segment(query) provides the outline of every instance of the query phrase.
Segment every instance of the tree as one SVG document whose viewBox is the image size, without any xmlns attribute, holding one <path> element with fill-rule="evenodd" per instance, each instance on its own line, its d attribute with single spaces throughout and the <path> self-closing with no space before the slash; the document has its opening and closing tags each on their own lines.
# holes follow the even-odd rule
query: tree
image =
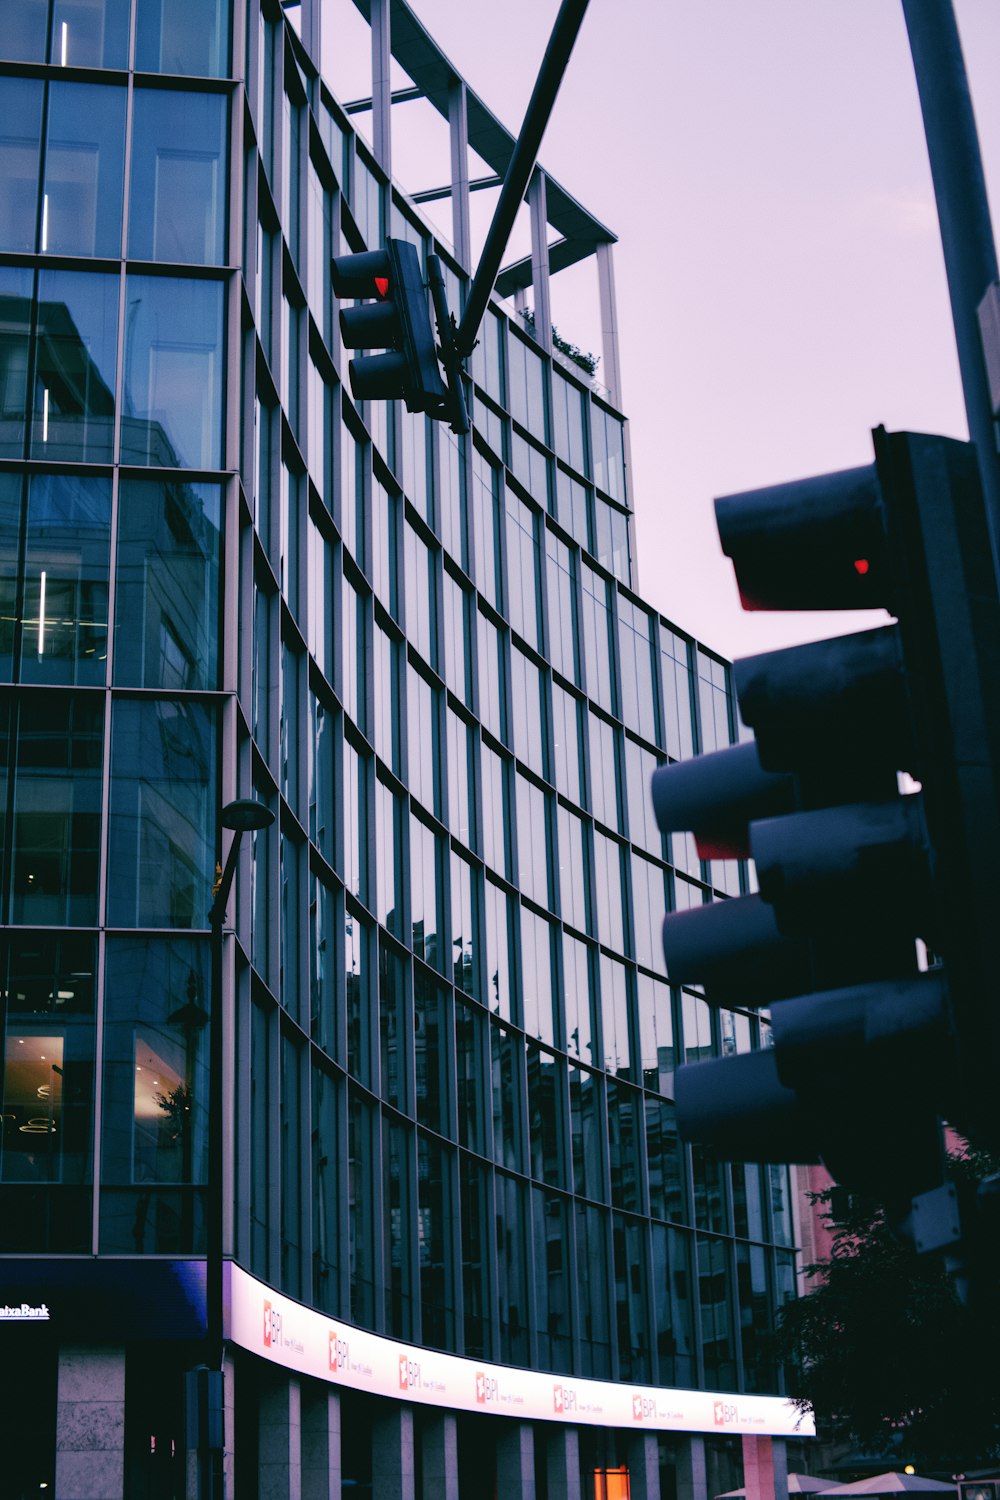
<svg viewBox="0 0 1000 1500">
<path fill-rule="evenodd" d="M 805 1278 L 816 1283 L 814 1290 L 784 1307 L 777 1334 L 781 1356 L 800 1368 L 801 1407 L 813 1406 L 820 1438 L 848 1442 L 873 1455 L 897 1456 L 901 1437 L 907 1460 L 918 1466 L 961 1468 L 1000 1457 L 1000 1385 L 996 1367 L 1000 1318 L 994 1298 L 981 1299 L 972 1311 L 959 1300 L 954 1280 L 940 1255 L 918 1255 L 911 1244 L 892 1231 L 880 1209 L 851 1200 L 846 1212 L 831 1212 L 840 1190 L 815 1194 L 835 1232 L 830 1260 L 805 1267 Z M 985 1154 L 966 1151 L 950 1158 L 950 1171 L 961 1187 L 970 1187 L 997 1169 Z"/>
</svg>

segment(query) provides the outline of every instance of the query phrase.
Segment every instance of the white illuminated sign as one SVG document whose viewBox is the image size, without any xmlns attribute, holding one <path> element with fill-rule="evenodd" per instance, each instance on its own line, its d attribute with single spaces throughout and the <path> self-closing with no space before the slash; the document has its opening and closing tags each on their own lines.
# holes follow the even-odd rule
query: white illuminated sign
<svg viewBox="0 0 1000 1500">
<path fill-rule="evenodd" d="M 270 1289 L 237 1266 L 227 1262 L 225 1269 L 228 1283 L 226 1336 L 238 1345 L 293 1372 L 384 1397 L 462 1410 L 534 1420 L 656 1430 L 815 1437 L 813 1412 L 800 1413 L 790 1400 L 779 1397 L 651 1387 L 557 1375 L 487 1363 L 405 1344 L 361 1330 L 306 1307 Z"/>
<path fill-rule="evenodd" d="M 16 1320 L 25 1321 L 48 1321 L 51 1316 L 47 1304 L 33 1305 L 24 1302 L 13 1306 L 0 1303 L 0 1320 L 12 1321 Z"/>
</svg>

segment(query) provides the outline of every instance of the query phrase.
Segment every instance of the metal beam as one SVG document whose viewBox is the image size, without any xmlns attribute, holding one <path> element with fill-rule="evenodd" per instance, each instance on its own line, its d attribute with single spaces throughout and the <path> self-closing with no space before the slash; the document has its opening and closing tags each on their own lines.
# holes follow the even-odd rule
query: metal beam
<svg viewBox="0 0 1000 1500">
<path fill-rule="evenodd" d="M 589 0 L 562 0 L 521 129 L 508 166 L 504 183 L 456 337 L 456 345 L 460 358 L 471 353 L 509 241 L 511 231 L 536 165 L 538 150 Z"/>
</svg>

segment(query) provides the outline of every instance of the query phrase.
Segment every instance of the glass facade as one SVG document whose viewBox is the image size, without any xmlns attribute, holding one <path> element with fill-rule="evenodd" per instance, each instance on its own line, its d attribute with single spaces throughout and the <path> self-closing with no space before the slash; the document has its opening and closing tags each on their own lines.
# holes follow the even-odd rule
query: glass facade
<svg viewBox="0 0 1000 1500">
<path fill-rule="evenodd" d="M 658 833 L 648 783 L 657 764 L 737 738 L 728 668 L 644 604 L 631 585 L 628 454 L 622 415 L 538 348 L 506 305 L 493 307 L 468 387 L 475 429 L 467 438 L 392 405 L 354 403 L 331 311 L 327 257 L 378 242 L 384 224 L 444 258 L 453 298 L 468 278 L 379 170 L 278 7 L 249 5 L 246 35 L 234 36 L 225 0 L 54 0 L 14 8 L 0 36 L 0 206 L 0 795 L 0 967 L 4 999 L 0 1254 L 203 1255 L 207 1128 L 208 912 L 224 801 L 254 795 L 278 816 L 244 844 L 224 955 L 231 1076 L 226 1142 L 236 1193 L 228 1253 L 263 1281 L 342 1320 L 426 1345 L 506 1363 L 654 1384 L 777 1392 L 783 1379 L 758 1333 L 785 1294 L 791 1233 L 787 1174 L 731 1167 L 678 1142 L 670 1091 L 677 1061 L 767 1043 L 753 1014 L 716 1012 L 668 985 L 659 939 L 661 912 L 745 889 L 745 869 L 700 863 L 687 840 Z"/>
</svg>

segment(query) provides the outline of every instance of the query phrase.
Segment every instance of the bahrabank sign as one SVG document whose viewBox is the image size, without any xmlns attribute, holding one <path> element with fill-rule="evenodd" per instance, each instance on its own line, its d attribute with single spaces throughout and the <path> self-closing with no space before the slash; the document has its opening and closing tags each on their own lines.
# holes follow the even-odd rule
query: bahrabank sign
<svg viewBox="0 0 1000 1500">
<path fill-rule="evenodd" d="M 382 1397 L 514 1418 L 652 1430 L 813 1437 L 816 1431 L 812 1411 L 802 1414 L 789 1400 L 779 1397 L 648 1387 L 558 1375 L 501 1366 L 411 1346 L 340 1323 L 275 1292 L 232 1263 L 227 1263 L 227 1336 L 238 1345 L 294 1372 Z"/>
</svg>

